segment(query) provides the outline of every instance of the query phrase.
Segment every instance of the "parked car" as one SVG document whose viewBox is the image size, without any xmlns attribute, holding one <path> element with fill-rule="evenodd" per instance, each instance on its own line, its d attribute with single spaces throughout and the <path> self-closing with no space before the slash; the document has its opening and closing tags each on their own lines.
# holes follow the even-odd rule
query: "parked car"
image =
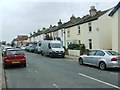
<svg viewBox="0 0 120 90">
<path fill-rule="evenodd" d="M 26 46 L 21 46 L 20 48 L 23 50 L 27 49 L 26 48 Z"/>
<path fill-rule="evenodd" d="M 37 44 L 35 52 L 39 54 L 41 54 L 41 47 L 42 41 L 39 41 Z"/>
<path fill-rule="evenodd" d="M 25 50 L 18 49 L 14 48 L 16 49 L 7 49 L 4 55 L 3 60 L 3 64 L 4 68 L 8 68 L 9 65 L 24 65 L 22 66 L 26 67 L 26 57 L 24 51 Z"/>
<path fill-rule="evenodd" d="M 28 48 L 27 46 L 27 51 L 31 52 L 35 52 L 37 45 L 37 43 L 32 43 L 34 44 L 29 44 Z"/>
<path fill-rule="evenodd" d="M 27 45 L 25 49 L 25 51 L 28 51 L 29 49 L 29 45 Z"/>
<path fill-rule="evenodd" d="M 80 65 L 85 64 L 87 64 L 99 67 L 101 70 L 105 70 L 107 68 L 120 68 L 120 54 L 114 51 L 110 50 L 92 50 L 86 55 L 81 55 L 78 60 L 78 61 Z"/>
<path fill-rule="evenodd" d="M 63 57 L 64 59 L 65 55 L 65 51 L 61 42 L 62 41 L 52 40 L 46 40 L 42 42 L 41 45 L 41 55 L 46 55 L 52 57 Z"/>
<path fill-rule="evenodd" d="M 2 50 L 2 56 L 4 56 L 4 54 L 8 48 L 9 49 L 15 48 L 10 46 L 5 46 Z"/>
</svg>

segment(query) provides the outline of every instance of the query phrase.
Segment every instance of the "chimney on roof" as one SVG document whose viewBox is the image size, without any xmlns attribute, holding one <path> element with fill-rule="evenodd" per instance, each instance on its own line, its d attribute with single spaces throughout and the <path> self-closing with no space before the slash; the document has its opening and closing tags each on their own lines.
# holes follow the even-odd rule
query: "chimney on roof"
<svg viewBox="0 0 120 90">
<path fill-rule="evenodd" d="M 70 18 L 70 21 L 73 23 L 75 23 L 77 20 L 75 16 L 73 14 Z"/>
<path fill-rule="evenodd" d="M 49 28 L 52 28 L 52 26 L 51 24 Z"/>
<path fill-rule="evenodd" d="M 58 23 L 58 26 L 62 25 L 62 23 L 61 18 Z"/>
<path fill-rule="evenodd" d="M 95 16 L 97 13 L 97 9 L 96 11 L 95 6 L 91 6 L 89 12 L 90 12 L 90 16 Z"/>
</svg>

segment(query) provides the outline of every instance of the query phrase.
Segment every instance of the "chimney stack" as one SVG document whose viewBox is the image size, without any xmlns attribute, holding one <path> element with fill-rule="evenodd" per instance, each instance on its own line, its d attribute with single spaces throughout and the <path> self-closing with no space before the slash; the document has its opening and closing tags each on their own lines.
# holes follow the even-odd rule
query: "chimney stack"
<svg viewBox="0 0 120 90">
<path fill-rule="evenodd" d="M 77 20 L 75 16 L 73 14 L 70 18 L 70 20 L 72 23 L 76 23 Z"/>
<path fill-rule="evenodd" d="M 90 16 L 95 16 L 97 13 L 97 9 L 96 11 L 95 6 L 91 6 L 89 12 L 90 12 Z"/>
<path fill-rule="evenodd" d="M 58 23 L 58 26 L 62 25 L 62 23 L 61 18 Z"/>
</svg>

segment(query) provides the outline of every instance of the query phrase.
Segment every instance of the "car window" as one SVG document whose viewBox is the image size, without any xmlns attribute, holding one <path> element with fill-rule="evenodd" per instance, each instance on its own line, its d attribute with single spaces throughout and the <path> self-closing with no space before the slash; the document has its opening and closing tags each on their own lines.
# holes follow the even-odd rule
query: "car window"
<svg viewBox="0 0 120 90">
<path fill-rule="evenodd" d="M 14 55 L 21 54 L 25 54 L 23 50 L 8 50 L 7 53 L 7 55 Z"/>
<path fill-rule="evenodd" d="M 109 55 L 114 55 L 112 56 L 119 55 L 120 55 L 120 53 L 118 53 L 114 51 L 107 51 L 105 52 Z"/>
<path fill-rule="evenodd" d="M 104 56 L 106 54 L 102 51 L 98 51 L 94 54 L 97 56 Z"/>
<path fill-rule="evenodd" d="M 63 47 L 61 43 L 51 43 L 51 47 L 54 48 L 62 48 Z"/>
<path fill-rule="evenodd" d="M 95 55 L 96 51 L 97 50 L 92 50 L 94 51 L 90 51 L 89 54 L 90 55 Z"/>
</svg>

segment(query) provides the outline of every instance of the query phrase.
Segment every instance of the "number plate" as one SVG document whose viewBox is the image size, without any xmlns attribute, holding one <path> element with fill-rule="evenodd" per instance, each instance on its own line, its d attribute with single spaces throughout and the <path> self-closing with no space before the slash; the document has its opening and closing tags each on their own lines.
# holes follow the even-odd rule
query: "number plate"
<svg viewBox="0 0 120 90">
<path fill-rule="evenodd" d="M 57 55 L 61 55 L 63 54 L 59 54 Z"/>
<path fill-rule="evenodd" d="M 13 61 L 12 64 L 21 63 L 18 61 Z"/>
</svg>

